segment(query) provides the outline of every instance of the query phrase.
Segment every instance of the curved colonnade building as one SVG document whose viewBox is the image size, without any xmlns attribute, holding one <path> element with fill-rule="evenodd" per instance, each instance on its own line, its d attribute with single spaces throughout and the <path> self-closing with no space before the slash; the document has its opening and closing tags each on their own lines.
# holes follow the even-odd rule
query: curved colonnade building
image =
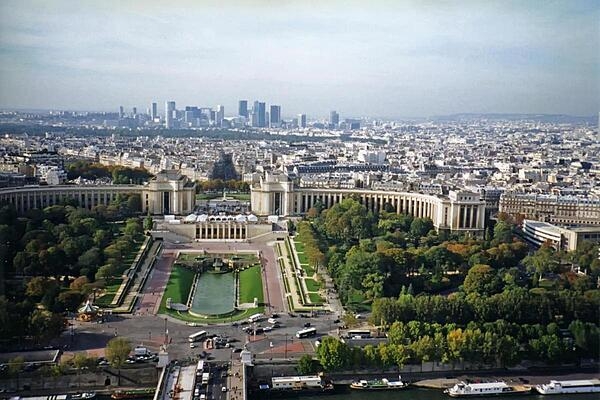
<svg viewBox="0 0 600 400">
<path fill-rule="evenodd" d="M 193 211 L 195 195 L 195 184 L 186 177 L 177 172 L 171 171 L 160 173 L 145 185 L 75 185 L 35 186 L 10 187 L 0 189 L 0 203 L 12 203 L 20 214 L 35 208 L 40 209 L 62 203 L 67 200 L 75 200 L 82 207 L 90 209 L 100 205 L 108 206 L 121 195 L 128 195 L 135 194 L 140 195 L 141 199 L 142 212 L 155 215 L 174 214 L 185 214 Z"/>
<path fill-rule="evenodd" d="M 356 198 L 370 210 L 377 211 L 391 209 L 398 213 L 406 213 L 414 216 L 431 218 L 436 229 L 443 230 L 471 232 L 475 234 L 482 234 L 485 226 L 485 202 L 480 199 L 479 194 L 465 191 L 450 192 L 449 197 L 416 193 L 365 189 L 313 188 L 296 187 L 286 174 L 280 173 L 266 173 L 252 186 L 251 203 L 252 212 L 259 216 L 277 215 L 284 216 L 302 216 L 319 201 L 326 209 L 350 197 Z M 0 201 L 14 204 L 18 212 L 22 213 L 33 208 L 42 208 L 61 203 L 69 199 L 75 199 L 80 206 L 90 209 L 99 205 L 108 205 L 121 194 L 137 194 L 141 196 L 142 212 L 157 215 L 171 214 L 186 215 L 194 211 L 195 184 L 177 171 L 161 172 L 146 185 L 70 185 L 13 187 L 0 189 Z M 214 230 L 208 227 L 206 222 L 196 223 L 198 230 L 188 236 L 200 239 L 230 238 L 230 225 L 236 221 L 227 221 L 219 232 L 213 235 Z M 235 232 L 232 238 L 242 238 L 247 236 Z"/>
<path fill-rule="evenodd" d="M 267 172 L 251 186 L 251 199 L 252 211 L 258 215 L 302 216 L 319 201 L 326 209 L 350 197 L 355 198 L 365 205 L 367 209 L 375 212 L 385 209 L 391 209 L 398 213 L 405 213 L 418 217 L 426 217 L 432 219 L 434 225 L 437 230 L 462 231 L 478 234 L 482 234 L 485 227 L 485 201 L 480 200 L 480 194 L 466 191 L 451 191 L 448 197 L 410 192 L 402 192 L 353 188 L 353 189 L 297 187 L 289 177 L 283 173 Z"/>
</svg>

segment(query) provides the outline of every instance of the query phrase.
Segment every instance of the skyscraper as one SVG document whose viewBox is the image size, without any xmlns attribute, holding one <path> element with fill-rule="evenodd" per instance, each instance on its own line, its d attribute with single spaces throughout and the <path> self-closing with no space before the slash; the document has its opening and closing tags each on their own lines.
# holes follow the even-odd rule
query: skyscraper
<svg viewBox="0 0 600 400">
<path fill-rule="evenodd" d="M 279 127 L 281 123 L 281 106 L 277 105 L 271 105 L 270 108 L 270 126 L 273 127 Z"/>
<path fill-rule="evenodd" d="M 238 114 L 239 116 L 243 116 L 246 118 L 248 118 L 248 101 L 246 100 L 240 100 L 239 103 Z"/>
<path fill-rule="evenodd" d="M 266 125 L 266 106 L 264 102 L 255 101 L 253 107 L 253 115 L 252 122 L 253 122 L 252 126 L 259 127 L 265 127 Z"/>
<path fill-rule="evenodd" d="M 220 105 L 217 105 L 216 120 L 216 122 L 215 120 L 217 126 L 221 126 L 223 125 L 224 117 L 224 106 Z"/>
<path fill-rule="evenodd" d="M 134 118 L 137 114 L 137 107 L 133 107 L 132 109 L 133 113 Z"/>
<path fill-rule="evenodd" d="M 156 119 L 158 115 L 157 108 L 157 104 L 156 102 L 152 102 L 151 107 L 151 118 L 152 120 Z"/>
<path fill-rule="evenodd" d="M 174 127 L 174 119 L 173 119 L 176 108 L 176 104 L 175 101 L 167 101 L 165 104 L 165 126 L 168 130 Z"/>
<path fill-rule="evenodd" d="M 298 127 L 301 128 L 306 128 L 307 124 L 307 119 L 306 114 L 298 114 Z"/>
<path fill-rule="evenodd" d="M 120 119 L 124 118 L 124 108 L 125 107 L 121 106 L 119 108 L 119 117 Z"/>
<path fill-rule="evenodd" d="M 332 128 L 337 128 L 339 124 L 339 114 L 335 111 L 331 111 L 329 121 L 331 129 Z"/>
<path fill-rule="evenodd" d="M 258 122 L 260 127 L 266 127 L 267 123 L 266 116 L 266 106 L 265 102 L 259 102 L 258 105 Z"/>
</svg>

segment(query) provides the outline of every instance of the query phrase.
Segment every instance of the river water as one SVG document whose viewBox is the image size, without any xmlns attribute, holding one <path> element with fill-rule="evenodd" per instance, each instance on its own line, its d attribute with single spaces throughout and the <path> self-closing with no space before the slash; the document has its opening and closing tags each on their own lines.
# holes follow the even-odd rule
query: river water
<svg viewBox="0 0 600 400">
<path fill-rule="evenodd" d="M 440 390 L 409 388 L 409 389 L 394 391 L 360 391 L 354 390 L 343 393 L 324 396 L 302 396 L 301 400 L 439 400 L 443 399 L 447 400 L 452 399 Z M 560 395 L 544 396 L 540 395 L 536 394 L 513 396 L 499 396 L 475 397 L 479 399 L 501 399 L 503 398 L 515 400 L 543 400 L 572 400 L 600 400 L 600 394 L 594 394 Z"/>
</svg>

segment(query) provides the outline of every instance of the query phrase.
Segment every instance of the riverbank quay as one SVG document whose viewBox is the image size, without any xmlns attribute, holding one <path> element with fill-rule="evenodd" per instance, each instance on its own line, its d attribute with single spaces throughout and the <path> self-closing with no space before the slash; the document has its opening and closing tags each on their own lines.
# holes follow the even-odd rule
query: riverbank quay
<svg viewBox="0 0 600 400">
<path fill-rule="evenodd" d="M 386 378 L 390 380 L 397 380 L 400 375 L 403 381 L 407 382 L 417 387 L 437 389 L 444 389 L 452 386 L 460 380 L 486 380 L 490 381 L 497 380 L 503 380 L 531 384 L 547 383 L 552 379 L 568 380 L 575 379 L 591 379 L 600 377 L 600 366 L 597 364 L 584 367 L 570 366 L 544 367 L 534 367 L 527 369 L 483 369 L 440 371 L 428 371 L 424 372 L 399 370 L 393 371 L 388 370 L 384 371 L 361 370 L 326 373 L 327 377 L 337 386 L 348 385 L 354 381 L 362 379 L 377 379 Z M 252 380 L 267 380 L 274 376 L 288 376 L 299 375 L 296 369 L 297 363 L 261 363 L 250 368 L 250 375 Z"/>
<path fill-rule="evenodd" d="M 422 388 L 435 389 L 446 389 L 461 381 L 477 382 L 492 381 L 504 381 L 510 384 L 520 384 L 535 385 L 547 383 L 551 380 L 578 380 L 600 378 L 600 371 L 592 372 L 564 373 L 551 373 L 547 371 L 542 374 L 530 375 L 526 374 L 495 374 L 491 375 L 485 374 L 477 374 L 461 375 L 454 378 L 442 378 L 426 379 L 418 381 L 412 383 L 413 386 Z"/>
<path fill-rule="evenodd" d="M 158 373 L 156 367 L 152 366 L 136 367 L 134 368 L 123 368 L 119 370 L 111 367 L 106 367 L 93 372 L 79 373 L 72 373 L 56 376 L 48 376 L 38 371 L 20 373 L 15 376 L 0 379 L 0 387 L 8 393 L 19 393 L 19 395 L 32 395 L 52 393 L 77 392 L 111 390 L 126 388 L 155 387 L 158 381 Z"/>
</svg>

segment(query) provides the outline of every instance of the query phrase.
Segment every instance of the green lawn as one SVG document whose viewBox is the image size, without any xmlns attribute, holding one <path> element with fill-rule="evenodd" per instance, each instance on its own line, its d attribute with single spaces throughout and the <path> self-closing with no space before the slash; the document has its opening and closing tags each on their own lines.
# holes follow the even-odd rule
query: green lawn
<svg viewBox="0 0 600 400">
<path fill-rule="evenodd" d="M 309 264 L 308 259 L 305 253 L 298 253 L 298 258 L 300 262 L 300 264 Z"/>
<path fill-rule="evenodd" d="M 250 303 L 254 301 L 254 297 L 258 299 L 259 304 L 264 302 L 262 283 L 261 266 L 253 266 L 255 267 L 247 268 L 239 273 L 239 303 Z"/>
<path fill-rule="evenodd" d="M 95 300 L 94 304 L 100 307 L 108 307 L 112 302 L 116 294 L 122 283 L 123 279 L 121 278 L 113 278 L 110 285 L 107 285 L 104 289 L 104 293 Z"/>
<path fill-rule="evenodd" d="M 313 293 L 311 292 L 307 294 L 312 304 L 321 304 L 325 301 L 324 300 L 321 295 L 317 294 L 319 293 Z"/>
<path fill-rule="evenodd" d="M 196 194 L 196 200 L 209 200 L 217 198 L 222 197 L 222 193 L 212 192 L 210 193 L 204 193 Z"/>
<path fill-rule="evenodd" d="M 236 193 L 234 194 L 226 193 L 226 196 L 229 197 L 242 201 L 250 201 L 250 194 L 248 193 Z"/>
<path fill-rule="evenodd" d="M 321 287 L 320 283 L 313 279 L 309 278 L 304 278 L 305 281 L 307 289 L 310 292 L 317 292 Z"/>
<path fill-rule="evenodd" d="M 305 248 L 303 243 L 298 241 L 294 241 L 294 244 L 297 252 L 299 253 L 303 253 L 305 252 Z"/>
<path fill-rule="evenodd" d="M 180 303 L 185 304 L 187 301 L 195 273 L 183 267 L 174 266 L 168 281 L 166 289 L 163 296 L 159 310 L 159 313 L 164 313 L 167 311 L 166 306 L 166 302 L 167 298 L 171 298 L 173 303 Z"/>
<path fill-rule="evenodd" d="M 123 265 L 127 268 L 131 267 L 131 265 L 135 259 L 135 258 L 144 242 L 143 239 L 139 242 L 136 238 L 132 245 L 124 255 L 123 253 Z"/>
</svg>

